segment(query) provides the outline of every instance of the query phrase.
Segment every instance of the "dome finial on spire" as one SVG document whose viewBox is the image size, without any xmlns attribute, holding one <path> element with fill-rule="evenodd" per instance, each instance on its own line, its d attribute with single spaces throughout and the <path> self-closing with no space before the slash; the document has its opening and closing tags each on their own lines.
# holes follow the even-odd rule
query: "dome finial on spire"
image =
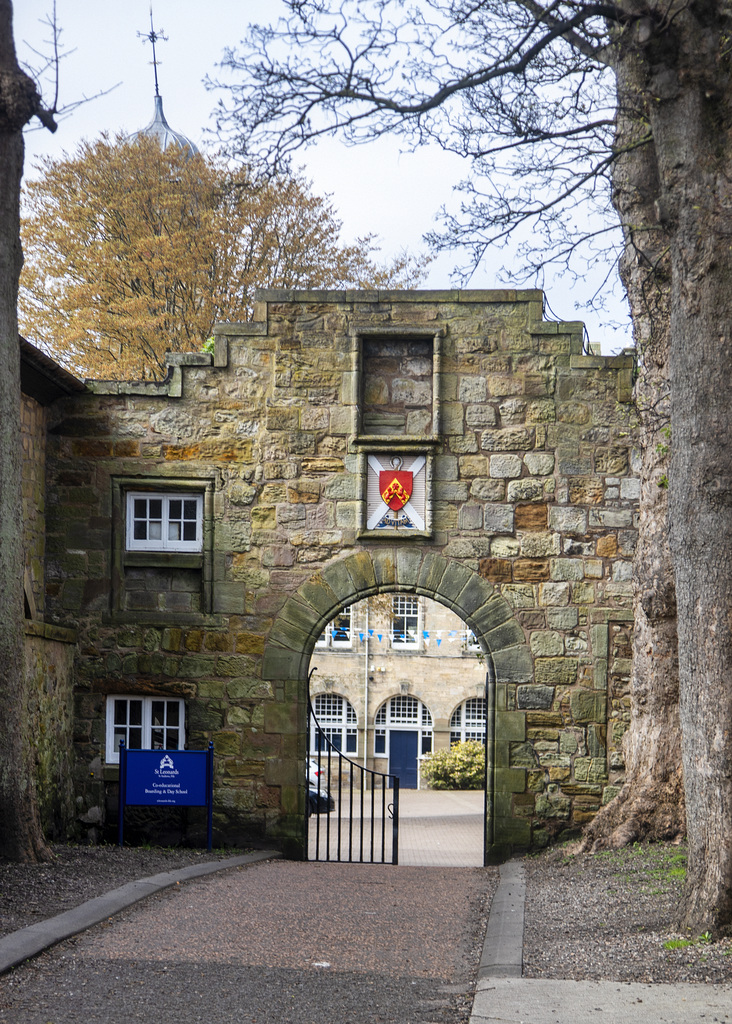
<svg viewBox="0 0 732 1024">
<path fill-rule="evenodd" d="M 168 37 L 165 36 L 162 27 L 157 33 L 154 29 L 152 3 L 150 5 L 150 31 L 146 33 L 138 31 L 137 34 L 144 42 L 150 42 L 152 46 L 153 59 L 152 64 L 154 69 L 155 91 L 155 96 L 160 97 L 157 70 L 158 62 L 156 58 L 156 43 L 159 41 L 168 41 Z"/>
<path fill-rule="evenodd" d="M 198 149 L 187 137 L 171 128 L 165 119 L 159 87 L 157 70 L 158 64 L 156 53 L 156 42 L 161 41 L 168 41 L 162 29 L 156 32 L 154 28 L 152 4 L 150 4 L 150 31 L 146 33 L 137 31 L 137 36 L 152 44 L 155 85 L 154 114 L 152 121 L 143 129 L 130 135 L 127 140 L 130 144 L 140 137 L 155 137 L 164 151 L 168 145 L 179 145 L 192 156 L 198 154 Z"/>
</svg>

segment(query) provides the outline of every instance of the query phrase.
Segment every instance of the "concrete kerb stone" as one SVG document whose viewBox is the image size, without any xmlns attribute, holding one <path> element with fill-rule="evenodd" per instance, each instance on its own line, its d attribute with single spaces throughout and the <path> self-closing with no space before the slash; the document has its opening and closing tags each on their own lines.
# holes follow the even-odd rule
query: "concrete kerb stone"
<svg viewBox="0 0 732 1024">
<path fill-rule="evenodd" d="M 88 901 L 75 908 L 0 938 L 0 974 L 3 974 L 54 945 L 105 920 L 145 898 L 179 883 L 221 871 L 282 857 L 278 851 L 257 851 L 253 853 L 218 861 L 209 862 L 155 875 L 129 883 L 108 893 Z"/>
<path fill-rule="evenodd" d="M 523 955 L 524 915 L 526 888 L 524 866 L 514 860 L 500 866 L 500 878 L 498 887 L 492 901 L 478 973 L 478 982 L 491 978 L 518 978 L 522 977 Z"/>
</svg>

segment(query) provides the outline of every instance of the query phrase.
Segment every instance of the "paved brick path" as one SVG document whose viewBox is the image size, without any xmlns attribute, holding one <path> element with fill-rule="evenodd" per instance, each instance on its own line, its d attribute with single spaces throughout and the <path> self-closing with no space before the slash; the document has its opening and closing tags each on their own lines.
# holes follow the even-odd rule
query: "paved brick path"
<svg viewBox="0 0 732 1024">
<path fill-rule="evenodd" d="M 58 946 L 0 979 L 0 1021 L 15 1024 L 125 1024 L 139 1020 L 164 1024 L 357 1024 L 459 1024 L 468 1020 L 485 926 L 484 903 L 497 881 L 497 870 L 300 863 L 273 861 L 220 873 L 170 889 Z"/>
</svg>

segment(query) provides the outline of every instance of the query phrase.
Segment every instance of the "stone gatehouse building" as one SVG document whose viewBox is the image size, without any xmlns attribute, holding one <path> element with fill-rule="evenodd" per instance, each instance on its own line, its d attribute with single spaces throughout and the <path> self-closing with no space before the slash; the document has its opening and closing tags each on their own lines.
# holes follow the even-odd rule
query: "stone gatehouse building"
<svg viewBox="0 0 732 1024">
<path fill-rule="evenodd" d="M 484 689 L 489 733 L 487 850 L 493 858 L 583 823 L 613 794 L 622 769 L 621 737 L 628 719 L 629 631 L 631 627 L 631 570 L 638 492 L 631 358 L 583 355 L 581 323 L 546 322 L 539 291 L 261 291 L 250 323 L 217 326 L 214 354 L 174 355 L 164 383 L 95 382 L 56 397 L 47 410 L 43 619 L 72 648 L 73 734 L 72 810 L 66 827 L 103 827 L 116 817 L 117 744 L 202 748 L 214 740 L 215 842 L 277 844 L 294 856 L 302 851 L 308 672 L 330 622 L 361 600 L 402 598 L 405 616 L 417 601 L 434 601 L 458 622 L 482 655 L 483 671 L 452 709 Z M 359 753 L 379 757 L 373 728 Z M 448 731 L 447 710 L 439 713 L 438 733 Z"/>
</svg>

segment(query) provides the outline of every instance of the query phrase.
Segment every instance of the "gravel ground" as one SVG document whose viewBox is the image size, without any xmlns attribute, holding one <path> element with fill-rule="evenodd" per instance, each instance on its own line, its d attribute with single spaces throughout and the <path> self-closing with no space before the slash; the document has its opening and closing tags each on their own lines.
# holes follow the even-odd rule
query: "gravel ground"
<svg viewBox="0 0 732 1024">
<path fill-rule="evenodd" d="M 242 854 L 245 850 L 216 851 L 212 853 L 199 849 L 134 848 L 102 845 L 96 846 L 76 846 L 55 844 L 50 847 L 54 855 L 53 862 L 36 865 L 21 865 L 0 861 L 0 936 L 53 916 L 132 881 L 195 864 L 208 862 Z"/>
<path fill-rule="evenodd" d="M 596 854 L 573 854 L 571 846 L 551 849 L 524 860 L 527 878 L 526 921 L 524 939 L 524 977 L 563 979 L 602 979 L 626 982 L 729 982 L 732 978 L 732 939 L 710 942 L 703 937 L 681 934 L 673 929 L 674 914 L 684 883 L 686 855 L 684 846 L 658 843 Z"/>
<path fill-rule="evenodd" d="M 685 847 L 675 845 L 655 844 L 594 855 L 573 853 L 573 847 L 554 848 L 524 859 L 527 877 L 526 923 L 524 941 L 524 975 L 530 977 L 656 982 L 671 981 L 715 982 L 732 981 L 732 939 L 712 943 L 674 931 L 672 921 L 684 881 Z M 54 846 L 55 859 L 51 864 L 30 866 L 0 863 L 0 934 L 5 934 L 58 913 L 127 882 L 183 866 L 227 857 L 220 852 L 139 848 Z M 229 856 L 244 852 L 232 849 Z"/>
<path fill-rule="evenodd" d="M 135 1020 L 182 1024 L 207 1021 L 229 1024 L 467 1024 L 490 898 L 499 877 L 495 869 L 418 868 L 328 863 L 295 863 L 276 860 L 220 873 L 165 890 L 28 962 L 0 979 L 0 1021 L 13 1024 L 125 1024 Z"/>
</svg>

